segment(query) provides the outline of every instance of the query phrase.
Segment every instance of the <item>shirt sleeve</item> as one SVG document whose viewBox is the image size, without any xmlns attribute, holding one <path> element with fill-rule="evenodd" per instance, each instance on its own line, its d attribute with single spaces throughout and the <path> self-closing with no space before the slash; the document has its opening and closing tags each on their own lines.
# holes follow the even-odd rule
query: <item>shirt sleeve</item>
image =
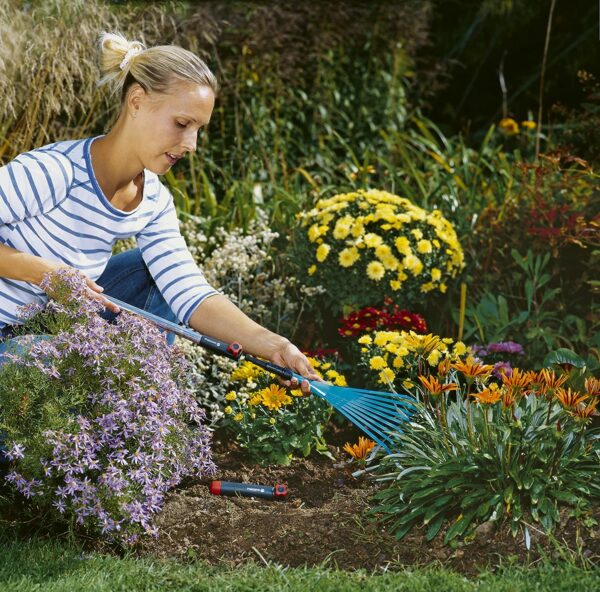
<svg viewBox="0 0 600 592">
<path fill-rule="evenodd" d="M 220 292 L 210 285 L 195 262 L 179 230 L 179 223 L 172 197 L 167 189 L 161 183 L 159 204 L 157 209 L 158 213 L 144 229 L 135 236 L 143 258 L 158 288 L 174 313 L 182 323 L 187 324 L 194 311 L 205 299 Z"/>
<path fill-rule="evenodd" d="M 23 153 L 4 166 L 0 167 L 0 224 L 11 224 L 49 211 L 65 198 L 70 187 L 73 177 L 73 166 L 70 160 L 60 152 L 49 150 L 36 150 L 29 152 Z"/>
</svg>

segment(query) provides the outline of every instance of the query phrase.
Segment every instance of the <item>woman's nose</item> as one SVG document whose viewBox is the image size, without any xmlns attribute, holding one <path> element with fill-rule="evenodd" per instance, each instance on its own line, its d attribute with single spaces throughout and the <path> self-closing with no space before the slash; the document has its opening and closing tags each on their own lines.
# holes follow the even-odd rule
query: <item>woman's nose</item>
<svg viewBox="0 0 600 592">
<path fill-rule="evenodd" d="M 190 130 L 186 133 L 184 137 L 183 148 L 189 152 L 193 152 L 196 150 L 197 142 L 197 136 L 198 132 Z"/>
</svg>

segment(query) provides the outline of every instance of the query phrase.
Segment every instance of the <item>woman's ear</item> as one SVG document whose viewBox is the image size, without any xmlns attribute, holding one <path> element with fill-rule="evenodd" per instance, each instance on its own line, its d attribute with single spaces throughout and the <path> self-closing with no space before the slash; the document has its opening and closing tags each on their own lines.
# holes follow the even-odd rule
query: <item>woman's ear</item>
<svg viewBox="0 0 600 592">
<path fill-rule="evenodd" d="M 130 115 L 135 118 L 137 115 L 147 95 L 145 91 L 141 85 L 137 83 L 134 83 L 129 90 L 127 94 L 126 103 L 126 107 L 129 114 Z"/>
</svg>

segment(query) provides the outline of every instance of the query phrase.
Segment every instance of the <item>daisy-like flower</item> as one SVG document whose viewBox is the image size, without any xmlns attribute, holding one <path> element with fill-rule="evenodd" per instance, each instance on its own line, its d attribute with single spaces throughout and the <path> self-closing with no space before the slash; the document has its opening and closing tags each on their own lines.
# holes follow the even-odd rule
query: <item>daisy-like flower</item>
<svg viewBox="0 0 600 592">
<path fill-rule="evenodd" d="M 346 248 L 341 251 L 338 258 L 339 262 L 342 267 L 351 267 L 360 257 L 358 249 L 355 247 L 349 247 L 351 248 Z"/>
<path fill-rule="evenodd" d="M 459 361 L 452 364 L 452 367 L 471 379 L 478 378 L 484 379 L 488 378 L 493 370 L 493 366 L 475 362 L 473 357 L 469 356 L 465 361 Z"/>
<path fill-rule="evenodd" d="M 379 374 L 379 378 L 381 383 L 384 383 L 393 382 L 395 378 L 395 374 L 393 370 L 389 368 L 384 368 Z"/>
<path fill-rule="evenodd" d="M 385 273 L 385 269 L 382 263 L 378 261 L 371 261 L 367 266 L 367 275 L 371 280 L 378 281 L 384 277 Z"/>
<path fill-rule="evenodd" d="M 417 354 L 425 356 L 429 355 L 438 345 L 441 341 L 439 337 L 432 334 L 424 335 L 417 335 L 414 331 L 410 331 L 410 333 L 405 336 L 405 345 L 410 349 L 414 350 Z"/>
<path fill-rule="evenodd" d="M 261 401 L 264 406 L 274 410 L 279 409 L 282 405 L 286 405 L 292 403 L 292 398 L 287 393 L 285 389 L 275 384 L 272 384 L 260 391 L 262 400 Z"/>
<path fill-rule="evenodd" d="M 583 394 L 576 391 L 572 391 L 570 387 L 566 390 L 560 386 L 554 393 L 555 397 L 560 403 L 564 408 L 573 409 L 579 406 L 579 404 L 583 402 L 589 398 L 587 394 Z"/>
<path fill-rule="evenodd" d="M 443 379 L 447 376 L 451 368 L 451 360 L 448 358 L 444 358 L 438 365 L 437 372 L 438 376 Z"/>
<path fill-rule="evenodd" d="M 225 396 L 225 399 L 229 401 L 235 400 L 237 397 L 236 393 L 234 391 L 230 391 L 232 392 L 228 392 Z"/>
<path fill-rule="evenodd" d="M 536 378 L 536 373 L 524 371 L 517 368 L 513 368 L 511 374 L 502 374 L 502 381 L 505 387 L 519 390 L 525 390 Z"/>
<path fill-rule="evenodd" d="M 556 376 L 555 371 L 545 368 L 538 372 L 536 381 L 540 383 L 540 391 L 544 394 L 552 394 L 555 390 L 559 388 L 567 381 L 568 377 L 567 375 Z"/>
<path fill-rule="evenodd" d="M 425 388 L 431 395 L 439 395 L 445 392 L 458 389 L 458 385 L 455 383 L 450 383 L 442 385 L 437 379 L 436 377 L 432 376 L 428 378 L 424 376 L 420 375 L 418 377 L 421 383 Z"/>
<path fill-rule="evenodd" d="M 386 367 L 387 367 L 387 363 L 385 359 L 383 357 L 379 356 L 374 356 L 370 361 L 370 365 L 371 369 L 376 370 L 381 370 Z"/>
<path fill-rule="evenodd" d="M 478 403 L 483 404 L 495 404 L 502 398 L 503 394 L 502 390 L 500 390 L 497 384 L 493 383 L 487 388 L 479 392 L 470 394 L 476 399 Z"/>
<path fill-rule="evenodd" d="M 322 262 L 326 259 L 329 254 L 331 247 L 325 243 L 323 243 L 317 248 L 316 255 L 317 261 Z"/>
<path fill-rule="evenodd" d="M 514 119 L 510 118 L 504 118 L 499 121 L 498 127 L 502 133 L 509 136 L 515 135 L 519 133 L 519 125 Z"/>
<path fill-rule="evenodd" d="M 348 442 L 344 445 L 343 450 L 350 454 L 354 459 L 362 461 L 365 460 L 370 451 L 372 450 L 376 443 L 364 437 L 360 436 L 357 444 L 352 445 Z"/>
<path fill-rule="evenodd" d="M 597 408 L 597 401 L 594 401 L 585 406 L 580 406 L 575 409 L 571 412 L 575 419 L 582 423 L 586 423 L 590 421 L 592 416 L 597 415 L 596 406 Z"/>
<path fill-rule="evenodd" d="M 593 397 L 600 395 L 600 379 L 594 378 L 595 377 L 590 377 L 585 379 L 585 389 L 588 394 Z"/>
</svg>

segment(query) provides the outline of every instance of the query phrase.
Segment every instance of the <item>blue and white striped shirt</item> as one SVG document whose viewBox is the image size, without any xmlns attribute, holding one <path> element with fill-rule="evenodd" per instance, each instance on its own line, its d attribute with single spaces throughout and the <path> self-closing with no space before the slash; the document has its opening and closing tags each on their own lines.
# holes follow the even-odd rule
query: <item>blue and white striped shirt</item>
<svg viewBox="0 0 600 592">
<path fill-rule="evenodd" d="M 80 140 L 57 142 L 20 155 L 0 169 L 0 242 L 14 249 L 68 265 L 80 270 L 95 281 L 100 277 L 112 253 L 115 240 L 135 237 L 145 262 L 160 291 L 180 321 L 187 323 L 193 312 L 204 299 L 219 292 L 209 285 L 193 259 L 179 230 L 179 224 L 171 194 L 154 173 L 144 170 L 143 200 L 134 211 L 126 212 L 114 208 L 103 193 L 94 175 L 90 157 L 90 146 L 95 137 Z M 19 324 L 18 307 L 27 303 L 47 301 L 45 293 L 35 284 L 0 277 L 0 329 L 9 324 Z"/>
</svg>

